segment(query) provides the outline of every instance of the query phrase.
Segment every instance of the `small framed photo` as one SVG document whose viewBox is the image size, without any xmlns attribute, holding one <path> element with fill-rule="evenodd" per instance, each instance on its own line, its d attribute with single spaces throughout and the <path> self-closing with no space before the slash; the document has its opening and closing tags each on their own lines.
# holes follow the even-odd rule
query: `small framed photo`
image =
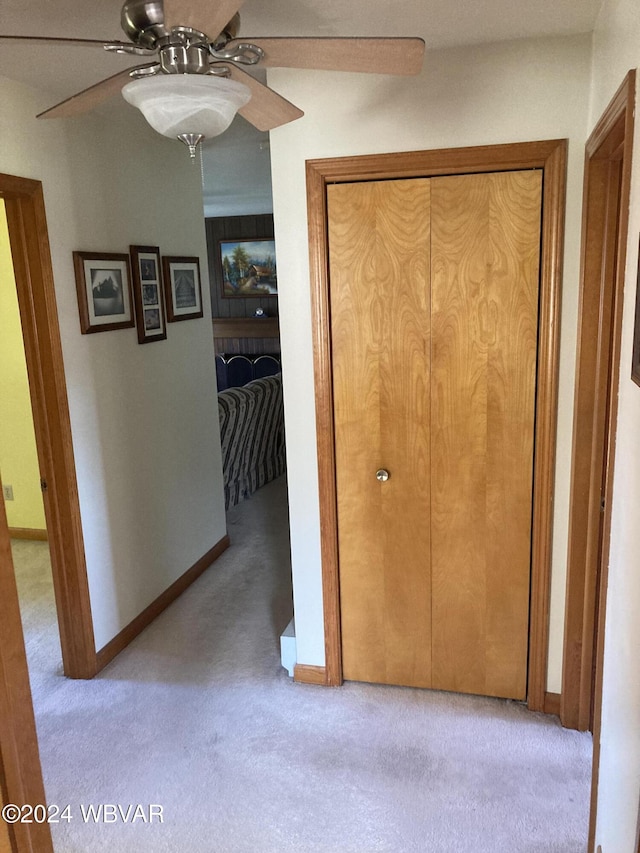
<svg viewBox="0 0 640 853">
<path fill-rule="evenodd" d="M 164 283 L 167 307 L 167 318 L 169 322 L 198 318 L 203 316 L 199 261 L 198 257 L 172 257 L 164 256 L 163 263 Z"/>
<path fill-rule="evenodd" d="M 80 319 L 81 333 L 85 334 L 133 327 L 135 322 L 131 297 L 129 256 L 125 254 L 101 253 L 75 251 L 73 255 Z"/>
<path fill-rule="evenodd" d="M 275 242 L 273 238 L 257 238 L 253 239 L 220 240 L 218 244 L 218 272 L 222 285 L 222 298 L 239 298 L 276 296 L 278 292 L 277 285 L 277 273 L 275 249 Z"/>
<path fill-rule="evenodd" d="M 132 269 L 132 278 L 138 340 L 140 344 L 166 339 L 166 322 L 164 304 L 164 297 L 161 274 L 160 251 L 158 247 L 131 245 L 130 250 Z"/>
</svg>

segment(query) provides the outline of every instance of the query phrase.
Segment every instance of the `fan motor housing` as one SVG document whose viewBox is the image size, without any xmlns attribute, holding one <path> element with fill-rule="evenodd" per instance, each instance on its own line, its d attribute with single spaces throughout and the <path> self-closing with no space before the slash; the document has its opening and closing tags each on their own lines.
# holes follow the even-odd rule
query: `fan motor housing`
<svg viewBox="0 0 640 853">
<path fill-rule="evenodd" d="M 121 25 L 124 32 L 131 41 L 138 46 L 150 49 L 156 49 L 160 40 L 170 40 L 171 32 L 165 27 L 164 20 L 163 0 L 127 0 L 122 7 L 121 18 Z M 237 13 L 227 25 L 222 33 L 208 33 L 207 35 L 216 47 L 223 44 L 237 36 L 240 19 Z"/>
<path fill-rule="evenodd" d="M 164 13 L 162 0 L 129 0 L 122 6 L 121 19 L 121 26 L 128 38 L 135 44 L 146 48 L 153 49 L 159 39 L 167 37 L 169 34 L 164 26 Z"/>
</svg>

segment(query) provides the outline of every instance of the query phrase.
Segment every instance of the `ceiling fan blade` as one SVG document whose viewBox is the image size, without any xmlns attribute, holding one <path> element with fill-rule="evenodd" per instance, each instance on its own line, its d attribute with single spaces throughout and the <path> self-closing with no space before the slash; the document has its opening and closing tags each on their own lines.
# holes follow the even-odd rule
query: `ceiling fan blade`
<svg viewBox="0 0 640 853">
<path fill-rule="evenodd" d="M 163 0 L 164 18 L 164 26 L 169 29 L 176 27 L 190 27 L 208 35 L 210 39 L 214 39 L 221 33 L 237 12 L 244 0 L 218 0 L 214 3 L 209 0 Z"/>
<path fill-rule="evenodd" d="M 250 87 L 252 97 L 248 104 L 239 110 L 239 114 L 261 131 L 267 131 L 300 118 L 304 115 L 303 111 L 277 93 L 254 78 L 232 63 L 227 64 L 231 78 Z"/>
<path fill-rule="evenodd" d="M 143 68 L 152 66 L 156 63 L 147 63 L 147 64 L 130 67 L 88 88 L 77 93 L 40 114 L 36 118 L 66 118 L 88 112 L 100 104 L 119 93 L 124 85 L 130 81 L 130 72 L 135 68 Z"/>
<path fill-rule="evenodd" d="M 0 35 L 0 41 L 11 41 L 43 43 L 48 43 L 64 45 L 93 46 L 103 47 L 108 43 L 114 43 L 107 40 L 84 39 L 60 37 L 28 36 L 6 35 Z"/>
<path fill-rule="evenodd" d="M 404 75 L 417 75 L 422 68 L 425 44 L 421 38 L 384 38 L 365 37 L 359 38 L 305 37 L 247 38 L 236 39 L 225 46 L 226 51 L 237 44 L 250 42 L 262 48 L 265 54 L 260 64 L 267 67 L 277 67 Z"/>
</svg>

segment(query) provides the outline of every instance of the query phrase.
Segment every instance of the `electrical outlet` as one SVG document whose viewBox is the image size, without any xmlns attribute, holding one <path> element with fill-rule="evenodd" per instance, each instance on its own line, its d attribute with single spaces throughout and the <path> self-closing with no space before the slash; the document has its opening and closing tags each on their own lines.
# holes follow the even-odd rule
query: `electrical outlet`
<svg viewBox="0 0 640 853">
<path fill-rule="evenodd" d="M 3 485 L 3 494 L 4 500 L 14 501 L 13 487 L 10 485 Z"/>
</svg>

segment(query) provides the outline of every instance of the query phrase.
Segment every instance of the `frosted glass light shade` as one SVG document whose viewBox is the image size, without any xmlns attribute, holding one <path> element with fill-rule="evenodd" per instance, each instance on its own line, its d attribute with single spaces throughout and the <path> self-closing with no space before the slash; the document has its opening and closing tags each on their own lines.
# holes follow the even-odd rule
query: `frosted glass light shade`
<svg viewBox="0 0 640 853">
<path fill-rule="evenodd" d="M 132 105 L 140 109 L 148 123 L 160 134 L 174 138 L 182 134 L 200 134 L 207 138 L 219 135 L 229 127 L 237 111 L 249 101 L 251 96 L 250 88 L 241 83 L 218 76 L 187 74 L 160 74 L 155 76 L 134 80 L 123 87 L 122 96 Z"/>
</svg>

